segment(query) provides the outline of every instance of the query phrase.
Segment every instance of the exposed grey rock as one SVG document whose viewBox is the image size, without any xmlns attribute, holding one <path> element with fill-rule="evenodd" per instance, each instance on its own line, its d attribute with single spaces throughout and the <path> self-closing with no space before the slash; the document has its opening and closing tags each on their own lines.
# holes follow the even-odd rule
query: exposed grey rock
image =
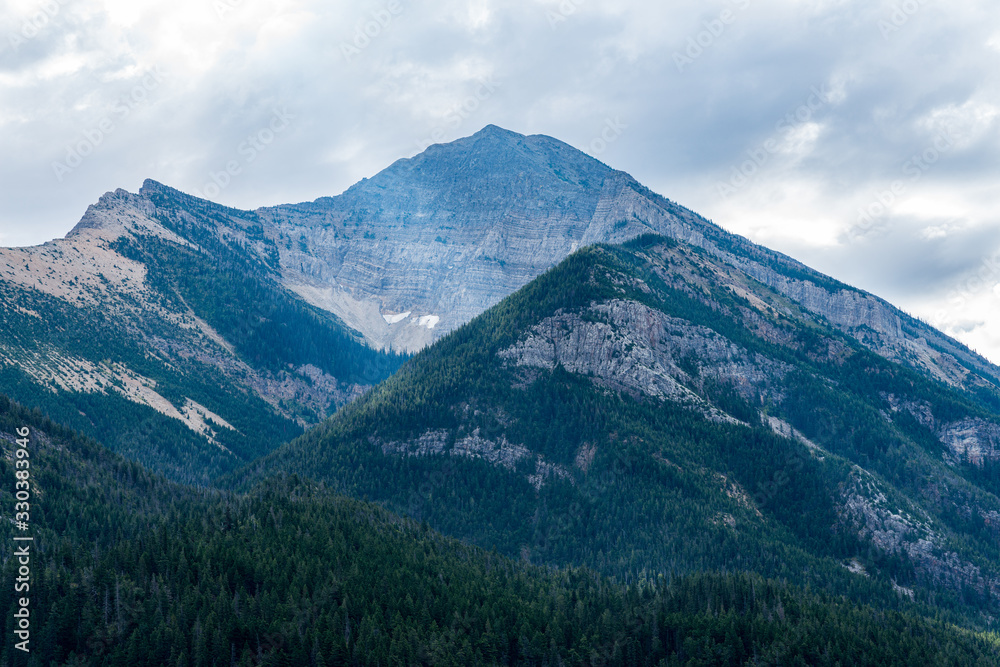
<svg viewBox="0 0 1000 667">
<path fill-rule="evenodd" d="M 775 416 L 765 416 L 766 423 L 771 427 L 773 432 L 784 437 L 798 441 L 805 445 L 822 460 L 823 455 L 825 452 L 822 448 L 788 423 Z"/>
<path fill-rule="evenodd" d="M 471 435 L 456 439 L 450 449 L 447 445 L 451 437 L 450 431 L 445 429 L 429 430 L 413 439 L 402 441 L 384 441 L 373 436 L 368 439 L 374 445 L 380 447 L 385 455 L 422 456 L 441 454 L 483 459 L 492 465 L 514 471 L 523 468 L 522 463 L 533 462 L 532 472 L 523 475 L 536 489 L 540 489 L 547 481 L 553 478 L 560 479 L 575 483 L 573 476 L 564 466 L 546 461 L 541 454 L 534 453 L 524 446 L 510 443 L 504 434 L 496 441 L 481 437 L 478 427 Z"/>
<path fill-rule="evenodd" d="M 337 197 L 322 198 L 312 203 L 274 207 L 258 211 L 270 224 L 269 234 L 279 243 L 283 283 L 311 302 L 336 313 L 376 346 L 416 350 L 460 326 L 513 292 L 580 247 L 597 242 L 622 242 L 647 231 L 688 238 L 694 235 L 690 225 L 705 225 L 683 209 L 650 199 L 633 179 L 556 140 L 545 136 L 522 136 L 491 126 L 473 136 L 442 146 L 436 145 L 412 159 L 400 160 L 371 179 L 364 180 Z M 421 316 L 441 318 L 432 328 L 420 323 Z"/>
<path fill-rule="evenodd" d="M 471 435 L 456 441 L 451 451 L 452 454 L 466 456 L 473 458 L 482 458 L 495 465 L 499 465 L 512 470 L 516 468 L 518 462 L 530 456 L 531 451 L 520 445 L 514 445 L 508 442 L 505 436 L 501 436 L 500 441 L 493 441 L 480 437 L 480 432 L 478 428 Z"/>
<path fill-rule="evenodd" d="M 932 432 L 947 449 L 945 460 L 953 465 L 966 461 L 976 466 L 981 467 L 988 463 L 1000 461 L 1000 424 L 977 417 L 972 417 L 950 422 L 943 422 L 935 417 L 930 404 L 925 401 L 906 400 L 891 394 L 882 395 L 894 412 L 906 411 L 920 424 Z"/>
<path fill-rule="evenodd" d="M 849 484 L 841 488 L 840 516 L 843 523 L 876 548 L 886 554 L 905 553 L 923 576 L 951 588 L 970 586 L 981 592 L 989 591 L 994 595 L 1000 594 L 1000 580 L 985 577 L 979 567 L 959 557 L 957 553 L 945 550 L 942 536 L 925 513 L 921 513 L 908 503 L 904 507 L 901 498 L 889 499 L 875 476 L 854 465 Z"/>
<path fill-rule="evenodd" d="M 982 467 L 986 463 L 1000 461 L 1000 425 L 978 418 L 969 418 L 943 425 L 937 429 L 937 436 L 949 449 L 954 460 L 961 461 L 968 461 L 974 465 Z"/>
<path fill-rule="evenodd" d="M 558 363 L 568 371 L 592 377 L 595 382 L 611 388 L 679 402 L 700 410 L 711 419 L 736 423 L 735 419 L 705 402 L 693 389 L 708 376 L 750 393 L 779 380 L 788 369 L 785 365 L 747 352 L 710 329 L 673 317 L 634 301 L 612 300 L 607 303 L 591 305 L 587 319 L 576 313 L 560 313 L 534 326 L 526 339 L 498 353 L 499 357 L 517 366 L 553 369 Z M 700 380 L 693 379 L 681 366 L 685 358 L 697 359 Z"/>
<path fill-rule="evenodd" d="M 449 438 L 449 432 L 445 430 L 429 430 L 414 439 L 406 441 L 395 441 L 383 442 L 373 437 L 369 439 L 374 443 L 380 445 L 384 454 L 396 454 L 410 456 L 423 456 L 443 453 Z"/>
</svg>

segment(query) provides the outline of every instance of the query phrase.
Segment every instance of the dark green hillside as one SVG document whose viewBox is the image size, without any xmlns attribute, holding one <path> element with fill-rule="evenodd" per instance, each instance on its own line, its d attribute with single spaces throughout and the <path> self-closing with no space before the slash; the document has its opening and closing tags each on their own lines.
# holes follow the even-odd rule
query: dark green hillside
<svg viewBox="0 0 1000 667">
<path fill-rule="evenodd" d="M 463 545 L 373 505 L 337 497 L 313 484 L 292 477 L 268 481 L 247 495 L 199 491 L 166 481 L 89 440 L 0 398 L 0 507 L 12 511 L 17 430 L 28 426 L 32 487 L 31 656 L 15 650 L 12 631 L 16 562 L 5 548 L 0 586 L 4 638 L 0 665 L 341 665 L 473 665 L 478 664 L 569 665 L 741 665 L 745 664 L 876 665 L 995 665 L 998 639 L 905 612 L 877 610 L 750 575 L 701 575 L 668 581 L 658 577 L 623 586 L 582 569 L 546 570 Z M 12 544 L 13 525 L 5 521 L 0 529 L 2 543 Z"/>
<path fill-rule="evenodd" d="M 139 197 L 122 191 L 104 196 L 70 237 L 38 248 L 15 250 L 0 273 L 0 391 L 101 442 L 130 459 L 181 482 L 204 485 L 292 439 L 395 370 L 404 357 L 373 350 L 335 316 L 311 306 L 280 285 L 269 244 L 255 215 L 201 201 L 160 186 Z M 25 281 L 22 271 L 38 277 Z"/>
<path fill-rule="evenodd" d="M 125 368 L 156 383 L 156 392 L 179 407 L 189 398 L 224 416 L 234 429 L 217 428 L 215 438 L 229 453 L 214 445 L 206 446 L 205 439 L 177 420 L 164 415 L 150 407 L 128 400 L 116 391 L 88 392 L 63 390 L 53 381 L 44 384 L 14 365 L 0 366 L 0 388 L 20 402 L 40 409 L 52 419 L 99 440 L 121 454 L 187 483 L 208 484 L 212 478 L 271 450 L 276 442 L 283 442 L 303 432 L 299 425 L 277 414 L 264 401 L 242 389 L 238 383 L 215 368 L 194 359 L 168 358 L 146 344 L 130 323 L 120 321 L 97 308 L 77 307 L 38 291 L 21 289 L 0 282 L 0 322 L 3 326 L 3 342 L 30 365 L 32 358 L 55 359 L 62 357 L 88 360 L 101 369 Z M 168 322 L 152 318 L 139 323 L 161 339 L 184 340 L 189 334 Z M 16 308 L 31 309 L 38 317 L 23 317 Z"/>
<path fill-rule="evenodd" d="M 656 237 L 645 237 L 623 247 L 595 247 L 583 250 L 409 362 L 394 376 L 324 425 L 249 467 L 237 479 L 246 486 L 277 468 L 322 480 L 342 494 L 373 499 L 449 534 L 512 556 L 552 565 L 582 564 L 624 579 L 716 569 L 747 571 L 799 581 L 891 607 L 901 602 L 893 586 L 907 587 L 924 604 L 965 614 L 997 611 L 998 515 L 995 462 L 944 464 L 942 443 L 904 412 L 890 414 L 885 394 L 930 403 L 937 419 L 996 419 L 985 404 L 874 354 L 752 279 L 715 262 L 702 250 Z M 609 385 L 602 370 L 650 341 L 608 318 L 614 302 L 665 320 L 664 340 L 649 355 L 680 340 L 695 346 L 665 370 L 708 405 L 746 423 L 727 423 L 684 401 L 657 399 L 638 389 Z M 571 350 L 576 372 L 557 362 L 548 367 L 513 364 L 510 350 L 547 336 Z M 797 428 L 811 443 L 777 434 L 761 420 L 775 416 Z M 625 382 L 654 366 L 642 356 L 614 382 Z M 978 579 L 949 568 L 947 551 L 979 571 Z M 541 468 L 540 460 L 565 472 L 544 476 L 540 488 L 530 480 Z M 711 358 L 696 351 L 725 343 L 728 357 Z M 469 455 L 469 443 L 494 442 L 491 454 Z M 495 452 L 529 451 L 504 465 Z M 900 547 L 888 548 L 872 532 L 892 535 Z M 735 376 L 720 375 L 735 361 L 746 364 Z M 852 561 L 870 577 L 847 572 Z"/>
</svg>

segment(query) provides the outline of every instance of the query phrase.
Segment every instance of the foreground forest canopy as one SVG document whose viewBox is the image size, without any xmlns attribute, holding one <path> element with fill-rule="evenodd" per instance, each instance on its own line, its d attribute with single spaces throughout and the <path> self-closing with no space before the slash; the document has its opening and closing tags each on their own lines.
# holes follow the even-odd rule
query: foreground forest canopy
<svg viewBox="0 0 1000 667">
<path fill-rule="evenodd" d="M 391 665 L 395 664 L 680 665 L 804 664 L 813 665 L 995 665 L 1000 639 L 916 615 L 912 610 L 881 611 L 750 574 L 700 574 L 667 581 L 660 577 L 624 585 L 582 568 L 542 569 L 459 543 L 372 504 L 342 498 L 311 482 L 294 476 L 274 479 L 246 494 L 191 490 L 168 481 L 107 451 L 100 445 L 0 397 L 0 481 L 4 506 L 14 503 L 13 433 L 26 426 L 31 429 L 32 471 L 39 501 L 32 514 L 37 556 L 33 566 L 31 655 L 20 654 L 6 638 L 12 637 L 16 562 L 5 550 L 0 605 L 6 619 L 0 665 Z M 5 521 L 0 538 L 10 545 L 13 528 Z"/>
</svg>

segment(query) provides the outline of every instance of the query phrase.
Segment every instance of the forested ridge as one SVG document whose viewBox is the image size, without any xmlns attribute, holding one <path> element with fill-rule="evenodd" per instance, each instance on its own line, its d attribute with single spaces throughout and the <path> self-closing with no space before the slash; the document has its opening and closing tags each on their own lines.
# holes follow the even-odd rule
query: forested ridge
<svg viewBox="0 0 1000 667">
<path fill-rule="evenodd" d="M 928 517 L 942 548 L 958 550 L 987 576 L 994 576 L 1000 557 L 997 528 L 987 514 L 1000 508 L 996 495 L 999 465 L 941 464 L 943 445 L 906 413 L 888 418 L 884 395 L 895 394 L 932 405 L 937 418 L 992 418 L 989 401 L 950 389 L 875 354 L 817 320 L 772 317 L 781 344 L 760 336 L 743 314 L 751 302 L 715 282 L 716 270 L 702 250 L 659 237 L 643 237 L 623 247 L 600 246 L 584 249 L 406 364 L 399 372 L 328 422 L 235 475 L 232 482 L 244 489 L 278 469 L 322 480 L 341 494 L 377 500 L 393 510 L 428 522 L 433 528 L 503 554 L 553 566 L 580 564 L 628 581 L 650 572 L 681 574 L 717 569 L 744 570 L 803 583 L 889 608 L 903 604 L 896 586 L 910 589 L 918 603 L 984 624 L 996 613 L 997 601 L 987 585 L 942 585 L 928 561 L 916 562 L 903 548 L 889 553 L 845 524 L 843 495 L 862 470 L 893 511 Z M 745 423 L 718 423 L 679 403 L 601 388 L 592 378 L 560 367 L 526 370 L 498 359 L 498 352 L 526 339 L 532 326 L 558 312 L 599 319 L 590 305 L 625 298 L 706 328 L 757 356 L 775 360 L 787 368 L 777 392 L 742 394 L 729 384 L 707 381 L 697 388 L 704 399 Z M 449 453 L 461 439 L 515 443 L 533 454 L 513 466 L 500 466 L 481 457 Z M 779 415 L 811 440 L 811 445 L 775 434 L 761 419 Z M 536 455 L 570 473 L 546 477 L 539 487 L 529 481 Z M 405 445 L 416 451 L 422 436 L 440 440 L 439 449 L 409 456 L 387 451 Z M 694 357 L 681 360 L 696 379 L 704 362 Z M 782 308 L 792 308 L 761 285 L 750 285 Z M 703 276 L 706 287 L 692 290 L 691 274 Z M 592 457 L 585 471 L 577 462 L 582 453 Z M 859 563 L 870 577 L 849 573 Z"/>
<path fill-rule="evenodd" d="M 148 406 L 127 399 L 115 390 L 79 391 L 61 389 L 53 380 L 44 385 L 16 364 L 0 365 L 0 389 L 23 404 L 37 407 L 54 420 L 97 439 L 126 456 L 185 482 L 208 485 L 212 478 L 258 456 L 304 431 L 299 425 L 276 414 L 264 400 L 239 389 L 234 381 L 215 368 L 195 359 L 171 358 L 143 343 L 135 322 L 125 321 L 95 306 L 76 306 L 39 291 L 17 287 L 0 281 L 0 322 L 8 356 L 24 355 L 30 363 L 43 363 L 54 368 L 72 365 L 72 359 L 91 360 L 105 372 L 123 368 L 155 382 L 157 392 L 176 406 L 183 406 L 189 398 L 219 414 L 227 415 L 234 429 L 218 428 L 214 439 L 230 452 L 214 445 L 206 447 L 204 438 L 181 423 Z M 186 333 L 161 319 L 137 323 L 163 339 L 183 340 Z M 17 308 L 30 309 L 37 316 L 24 316 Z"/>
<path fill-rule="evenodd" d="M 147 278 L 164 298 L 185 304 L 227 338 L 248 362 L 276 371 L 311 363 L 345 383 L 374 384 L 389 376 L 406 359 L 405 355 L 375 351 L 366 345 L 358 333 L 348 328 L 337 316 L 306 303 L 277 282 L 278 251 L 265 232 L 255 213 L 225 208 L 166 188 L 149 196 L 158 208 L 157 221 L 191 242 L 195 247 L 183 247 L 153 236 L 123 237 L 112 246 L 119 253 L 144 264 L 148 270 Z"/>
</svg>

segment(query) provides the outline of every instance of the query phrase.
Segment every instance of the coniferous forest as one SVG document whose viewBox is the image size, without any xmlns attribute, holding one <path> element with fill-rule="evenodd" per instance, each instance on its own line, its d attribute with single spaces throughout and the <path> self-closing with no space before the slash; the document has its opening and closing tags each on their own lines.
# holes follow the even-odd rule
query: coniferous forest
<svg viewBox="0 0 1000 667">
<path fill-rule="evenodd" d="M 20 655 L 6 638 L 13 636 L 14 618 L 6 613 L 2 665 L 394 665 L 399 664 L 774 665 L 996 665 L 1000 637 L 962 630 L 944 620 L 875 608 L 752 574 L 697 574 L 674 578 L 654 577 L 623 584 L 585 568 L 541 568 L 461 543 L 370 503 L 350 500 L 295 475 L 272 479 L 246 494 L 192 489 L 170 482 L 114 455 L 98 444 L 4 399 L 0 400 L 0 434 L 30 427 L 37 502 L 32 514 L 36 553 L 30 595 L 34 611 L 30 657 Z M 10 610 L 18 564 L 8 555 L 4 562 L 0 606 Z M 12 443 L 5 437 L 2 475 L 4 503 L 13 503 Z M 5 524 L 2 539 L 9 543 L 13 528 Z"/>
</svg>

